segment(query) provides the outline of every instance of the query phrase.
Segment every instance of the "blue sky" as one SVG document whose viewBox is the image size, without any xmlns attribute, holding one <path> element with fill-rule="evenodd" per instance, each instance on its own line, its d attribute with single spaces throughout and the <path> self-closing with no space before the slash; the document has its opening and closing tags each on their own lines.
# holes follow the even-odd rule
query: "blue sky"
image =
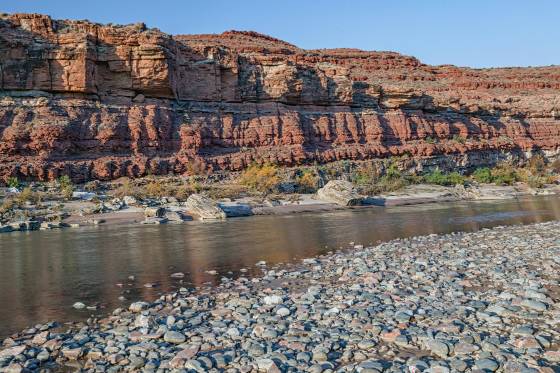
<svg viewBox="0 0 560 373">
<path fill-rule="evenodd" d="M 156 27 L 170 34 L 217 33 L 231 29 L 256 31 L 270 35 L 308 49 L 342 47 L 350 47 L 368 50 L 389 50 L 415 56 L 426 63 L 479 67 L 504 66 L 535 66 L 560 64 L 560 28 L 559 24 L 560 1 L 556 0 L 378 0 L 277 0 L 273 1 L 243 0 L 182 1 L 177 0 L 0 0 L 0 12 L 34 12 L 48 14 L 56 18 L 86 19 L 103 23 L 132 23 L 143 21 L 150 27 Z"/>
</svg>

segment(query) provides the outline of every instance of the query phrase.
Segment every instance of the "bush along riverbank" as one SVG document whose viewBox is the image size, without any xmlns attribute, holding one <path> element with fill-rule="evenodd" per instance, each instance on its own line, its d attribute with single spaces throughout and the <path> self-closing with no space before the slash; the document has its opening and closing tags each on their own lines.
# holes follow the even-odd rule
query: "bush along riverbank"
<svg viewBox="0 0 560 373">
<path fill-rule="evenodd" d="M 395 158 L 379 162 L 340 162 L 326 165 L 283 169 L 270 164 L 254 165 L 238 174 L 202 174 L 191 176 L 147 177 L 140 179 L 121 179 L 111 182 L 94 181 L 81 185 L 74 185 L 68 177 L 62 177 L 50 183 L 26 183 L 11 177 L 0 190 L 0 232 L 75 227 L 86 225 L 130 223 L 160 224 L 169 222 L 178 223 L 194 219 L 219 219 L 257 214 L 276 214 L 317 211 L 360 205 L 391 205 L 464 200 L 516 198 L 525 195 L 555 194 L 559 189 L 560 162 L 549 162 L 537 156 L 532 158 L 521 167 L 515 167 L 509 163 L 502 163 L 493 168 L 478 168 L 465 175 L 455 172 L 444 172 L 437 168 L 420 172 L 407 167 L 407 159 Z"/>
<path fill-rule="evenodd" d="M 38 325 L 4 340 L 0 349 L 0 371 L 12 372 L 69 368 L 90 371 L 117 371 L 310 372 L 529 372 L 554 373 L 560 368 L 560 280 L 559 221 L 525 226 L 501 227 L 477 232 L 427 236 L 396 240 L 371 247 L 354 246 L 351 250 L 308 259 L 289 266 L 268 269 L 262 262 L 263 277 L 257 278 L 222 278 L 221 285 L 192 293 L 185 289 L 163 296 L 153 303 L 135 302 L 126 309 L 117 309 L 107 318 L 56 328 L 54 324 Z"/>
</svg>

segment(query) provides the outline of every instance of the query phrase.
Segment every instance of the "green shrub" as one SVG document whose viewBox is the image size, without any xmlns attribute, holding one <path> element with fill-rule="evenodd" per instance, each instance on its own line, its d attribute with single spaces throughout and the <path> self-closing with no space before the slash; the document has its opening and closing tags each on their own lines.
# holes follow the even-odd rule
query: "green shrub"
<svg viewBox="0 0 560 373">
<path fill-rule="evenodd" d="M 58 182 L 62 196 L 66 199 L 69 200 L 71 199 L 73 195 L 74 187 L 72 182 L 69 176 L 65 175 L 59 177 Z"/>
<path fill-rule="evenodd" d="M 401 172 L 398 168 L 398 167 L 395 163 L 391 163 L 387 168 L 385 172 L 385 176 L 388 178 L 393 179 L 399 178 L 403 176 Z"/>
<path fill-rule="evenodd" d="M 408 174 L 400 171 L 394 161 L 393 161 L 386 167 L 384 176 L 375 176 L 368 185 L 361 187 L 362 191 L 367 194 L 373 195 L 383 193 L 391 192 L 399 190 L 409 185 L 418 183 L 419 179 L 413 175 Z"/>
<path fill-rule="evenodd" d="M 461 184 L 464 184 L 465 180 L 464 176 L 457 172 L 447 173 L 443 173 L 438 169 L 437 169 L 423 176 L 424 181 L 430 184 L 433 184 L 445 186 L 449 186 Z"/>
<path fill-rule="evenodd" d="M 511 185 L 518 180 L 518 176 L 515 170 L 507 166 L 500 166 L 492 170 L 492 179 L 495 184 L 500 185 Z"/>
<path fill-rule="evenodd" d="M 480 183 L 492 183 L 493 181 L 492 171 L 487 167 L 477 168 L 473 173 L 472 176 L 474 180 Z"/>
<path fill-rule="evenodd" d="M 396 191 L 401 189 L 411 184 L 409 180 L 405 177 L 391 178 L 384 175 L 378 179 L 375 183 L 362 188 L 365 194 L 373 195 L 390 192 Z"/>
<path fill-rule="evenodd" d="M 380 171 L 377 166 L 373 163 L 367 163 L 361 165 L 352 173 L 351 178 L 352 182 L 357 185 L 365 185 L 373 183 L 380 175 Z"/>
<path fill-rule="evenodd" d="M 63 189 L 67 187 L 72 187 L 73 185 L 73 184 L 69 176 L 65 175 L 62 176 L 58 178 L 58 182 L 60 186 L 61 189 Z"/>
<path fill-rule="evenodd" d="M 20 186 L 19 179 L 18 181 L 17 177 L 9 177 L 6 183 L 9 188 L 19 188 Z"/>
</svg>

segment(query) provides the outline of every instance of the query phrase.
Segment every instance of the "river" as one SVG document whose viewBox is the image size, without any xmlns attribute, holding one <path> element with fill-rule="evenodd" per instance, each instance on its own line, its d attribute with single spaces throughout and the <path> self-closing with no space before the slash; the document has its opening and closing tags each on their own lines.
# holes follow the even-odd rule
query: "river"
<svg viewBox="0 0 560 373">
<path fill-rule="evenodd" d="M 248 275 L 261 273 L 254 263 L 263 260 L 270 264 L 288 262 L 349 246 L 349 242 L 367 244 L 409 236 L 460 231 L 471 231 L 498 225 L 525 224 L 560 218 L 560 199 L 556 197 L 532 197 L 519 200 L 433 204 L 384 208 L 380 207 L 359 208 L 325 213 L 311 213 L 280 216 L 256 216 L 209 223 L 191 222 L 179 225 L 141 226 L 104 226 L 62 230 L 6 233 L 0 235 L 0 338 L 29 326 L 50 321 L 82 320 L 91 315 L 103 315 L 115 308 L 140 299 L 150 300 L 167 291 L 219 281 L 221 276 L 238 276 L 240 268 L 248 268 Z M 99 307 L 96 311 L 72 309 L 72 305 L 78 301 Z M 184 280 L 172 279 L 169 275 L 176 272 L 185 272 Z M 207 274 L 205 270 L 216 270 L 218 275 Z M 123 295 L 127 301 L 118 300 Z"/>
</svg>

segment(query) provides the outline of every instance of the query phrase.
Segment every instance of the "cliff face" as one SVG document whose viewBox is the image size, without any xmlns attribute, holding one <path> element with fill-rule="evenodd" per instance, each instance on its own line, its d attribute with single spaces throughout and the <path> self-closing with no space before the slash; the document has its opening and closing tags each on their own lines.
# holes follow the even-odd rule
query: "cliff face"
<svg viewBox="0 0 560 373">
<path fill-rule="evenodd" d="M 426 65 L 414 58 L 390 52 L 369 52 L 348 49 L 326 50 L 303 50 L 285 42 L 252 32 L 228 32 L 218 35 L 170 36 L 142 25 L 116 26 L 94 24 L 86 21 L 56 21 L 44 15 L 14 14 L 0 17 L 0 179 L 13 175 L 44 180 L 66 174 L 78 181 L 154 174 L 196 172 L 203 168 L 210 170 L 239 170 L 251 163 L 268 161 L 286 165 L 347 159 L 358 160 L 406 154 L 420 158 L 503 152 L 556 151 L 560 144 L 560 67 L 481 69 Z"/>
</svg>

